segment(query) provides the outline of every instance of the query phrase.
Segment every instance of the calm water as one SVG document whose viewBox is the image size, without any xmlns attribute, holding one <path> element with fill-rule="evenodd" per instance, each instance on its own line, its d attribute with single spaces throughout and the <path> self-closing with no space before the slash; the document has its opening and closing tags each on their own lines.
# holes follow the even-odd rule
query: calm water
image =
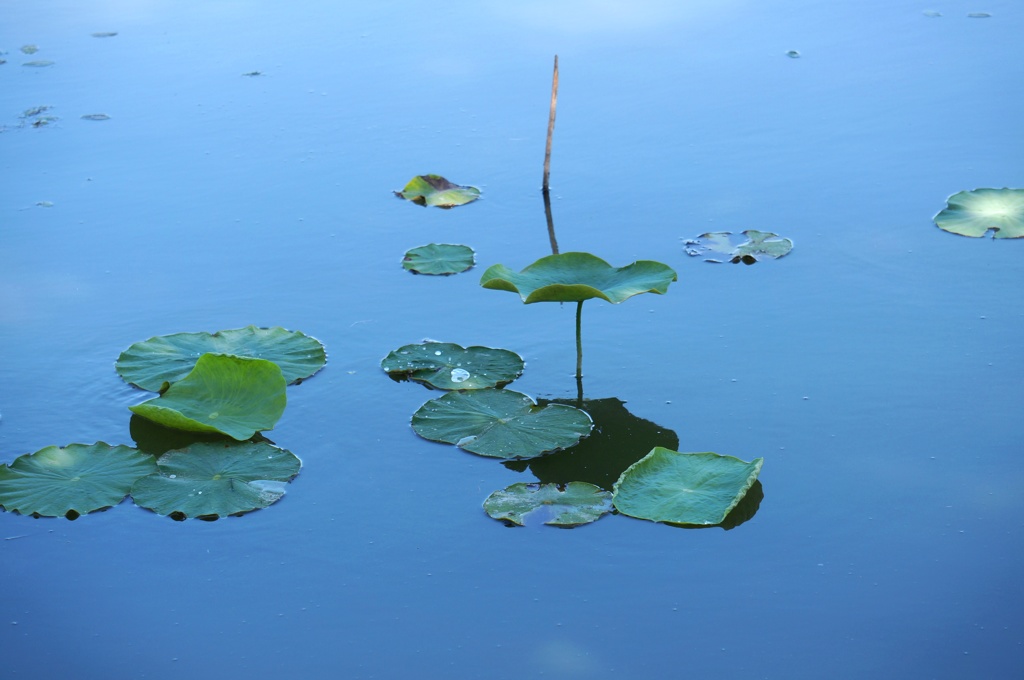
<svg viewBox="0 0 1024 680">
<path fill-rule="evenodd" d="M 643 678 L 687 673 L 702 678 L 1020 678 L 1024 673 L 1021 377 L 1024 371 L 1023 243 L 955 237 L 930 223 L 948 195 L 967 188 L 1023 186 L 1024 7 L 1012 0 L 915 2 L 671 1 L 408 3 L 5 2 L 0 3 L 0 168 L 0 460 L 71 442 L 131 443 L 128 406 L 148 396 L 119 380 L 112 362 L 130 343 L 164 333 L 279 325 L 319 337 L 331 356 L 324 372 L 289 391 L 289 409 L 270 437 L 302 458 L 304 469 L 279 505 L 240 518 L 176 523 L 127 504 L 71 522 L 1 513 L 0 675 L 15 678 L 349 677 L 354 678 Z M 514 296 L 478 287 L 481 270 L 497 261 L 518 269 L 549 252 L 540 187 L 552 55 L 561 57 L 561 85 L 552 172 L 555 223 L 561 250 L 588 250 L 620 266 L 639 258 L 665 261 L 680 273 L 667 295 L 584 306 L 585 391 L 685 450 L 764 458 L 760 511 L 736 529 L 683 530 L 613 515 L 578 530 L 506 529 L 479 510 L 488 493 L 534 475 L 416 438 L 407 422 L 431 392 L 386 379 L 377 362 L 392 349 L 424 338 L 513 349 L 528 361 L 514 388 L 545 400 L 575 397 L 573 305 L 521 305 Z M 681 241 L 707 230 L 773 230 L 797 242 L 789 258 L 753 266 L 712 265 L 684 255 Z M 484 201 L 452 211 L 419 208 L 390 196 L 414 175 L 431 171 L 484 189 Z M 477 250 L 478 268 L 447 279 L 408 275 L 398 265 L 406 249 L 431 242 L 465 243 Z M 57 119 L 37 129 L 20 115 L 44 104 Z"/>
</svg>

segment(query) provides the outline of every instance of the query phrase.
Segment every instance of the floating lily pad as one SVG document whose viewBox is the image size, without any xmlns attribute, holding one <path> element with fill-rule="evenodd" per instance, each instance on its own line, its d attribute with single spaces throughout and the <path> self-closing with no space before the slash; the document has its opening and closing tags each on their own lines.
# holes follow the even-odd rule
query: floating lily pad
<svg viewBox="0 0 1024 680">
<path fill-rule="evenodd" d="M 29 44 L 27 45 L 23 45 L 20 49 L 21 52 L 28 55 L 34 54 L 39 51 L 39 47 L 33 44 Z"/>
<path fill-rule="evenodd" d="M 285 380 L 278 365 L 267 360 L 217 354 L 202 354 L 188 375 L 170 386 L 161 396 L 131 407 L 132 412 L 166 427 L 195 432 L 223 433 L 237 440 L 247 440 L 258 431 L 271 430 L 283 413 L 286 403 Z"/>
<path fill-rule="evenodd" d="M 55 63 L 54 61 L 46 60 L 36 60 L 34 61 L 24 62 L 22 65 L 26 67 L 40 68 L 44 67 L 48 67 L 54 65 Z"/>
<path fill-rule="evenodd" d="M 523 358 L 508 350 L 476 346 L 465 348 L 453 343 L 426 342 L 401 347 L 388 354 L 381 362 L 381 366 L 393 379 L 400 380 L 410 379 L 443 390 L 472 390 L 506 385 L 520 376 L 524 368 Z"/>
<path fill-rule="evenodd" d="M 95 38 L 103 38 L 114 37 L 118 35 L 118 32 L 94 32 L 89 35 Z"/>
<path fill-rule="evenodd" d="M 480 190 L 475 187 L 457 185 L 436 174 L 430 174 L 413 177 L 401 192 L 394 192 L 398 196 L 422 206 L 434 206 L 446 209 L 466 204 L 476 200 L 480 197 Z"/>
<path fill-rule="evenodd" d="M 64 516 L 73 519 L 80 515 L 118 504 L 123 500 L 136 480 L 157 471 L 154 457 L 127 446 L 112 446 L 99 442 L 94 444 L 71 444 L 65 447 L 49 446 L 34 453 L 19 457 L 9 465 L 0 466 L 0 503 L 6 510 L 39 516 Z"/>
<path fill-rule="evenodd" d="M 696 239 L 685 240 L 684 245 L 686 253 L 691 256 L 700 256 L 710 253 L 724 254 L 732 263 L 752 264 L 763 259 L 778 259 L 788 254 L 793 248 L 793 241 L 773 233 L 754 230 L 746 230 L 741 233 L 748 240 L 734 245 L 733 239 L 739 240 L 730 232 L 711 232 L 703 234 Z M 722 262 L 718 259 L 705 258 L 710 262 Z"/>
<path fill-rule="evenodd" d="M 326 352 L 319 341 L 298 331 L 289 331 L 279 327 L 263 328 L 249 326 L 241 329 L 219 331 L 215 333 L 181 333 L 155 337 L 133 344 L 118 357 L 115 368 L 124 380 L 143 389 L 161 391 L 190 372 L 199 356 L 206 353 L 228 354 L 269 360 L 279 365 L 289 385 L 297 383 L 319 371 L 326 364 Z"/>
<path fill-rule="evenodd" d="M 737 458 L 710 453 L 681 453 L 656 446 L 649 454 L 626 469 L 615 484 L 613 500 L 616 509 L 623 514 L 652 521 L 689 525 L 720 525 L 732 509 L 740 502 L 756 480 L 763 462 L 761 457 L 748 463 Z"/>
<path fill-rule="evenodd" d="M 97 113 L 93 114 L 86 114 L 81 116 L 81 119 L 85 120 L 94 121 L 105 121 L 111 118 L 109 115 L 101 113 Z"/>
<path fill-rule="evenodd" d="M 507 390 L 486 389 L 463 392 L 450 392 L 439 398 L 427 402 L 412 417 L 412 428 L 419 435 L 429 440 L 452 444 L 478 455 L 507 459 L 520 459 L 531 458 L 572 446 L 590 433 L 593 425 L 588 414 L 571 406 L 550 404 L 541 408 L 527 395 Z"/>
<path fill-rule="evenodd" d="M 169 515 L 177 519 L 200 517 L 207 519 L 235 515 L 270 506 L 284 495 L 286 483 L 297 475 L 301 466 L 299 459 L 292 453 L 263 442 L 248 442 L 233 444 L 200 442 L 183 449 L 166 453 L 156 460 L 158 471 L 135 482 L 131 494 L 136 504 L 162 515 Z"/>
<path fill-rule="evenodd" d="M 1003 189 L 980 188 L 972 191 L 962 191 L 949 197 L 946 208 L 935 216 L 934 221 L 939 228 L 952 233 L 972 237 L 982 237 L 990 230 L 994 231 L 993 238 L 1024 238 L 1024 189 L 1001 188 Z"/>
<path fill-rule="evenodd" d="M 612 509 L 611 494 L 591 484 L 583 482 L 571 482 L 562 488 L 555 484 L 516 483 L 493 493 L 485 501 L 483 506 L 488 515 L 495 519 L 522 526 L 527 515 L 543 509 L 548 511 L 552 516 L 543 523 L 565 527 L 572 527 L 593 522 Z"/>
<path fill-rule="evenodd" d="M 600 298 L 612 303 L 619 303 L 635 295 L 648 292 L 664 294 L 672 281 L 677 281 L 676 271 L 664 264 L 653 261 L 638 261 L 623 267 L 616 268 L 592 254 L 581 252 L 570 252 L 543 257 L 518 273 L 501 264 L 493 265 L 483 273 L 480 283 L 484 288 L 516 292 L 526 304 L 546 301 L 567 302 L 579 302 L 594 298 Z"/>
<path fill-rule="evenodd" d="M 417 274 L 438 275 L 450 275 L 467 271 L 475 265 L 474 251 L 465 245 L 445 244 L 429 244 L 409 250 L 405 255 L 402 264 L 405 269 Z"/>
</svg>

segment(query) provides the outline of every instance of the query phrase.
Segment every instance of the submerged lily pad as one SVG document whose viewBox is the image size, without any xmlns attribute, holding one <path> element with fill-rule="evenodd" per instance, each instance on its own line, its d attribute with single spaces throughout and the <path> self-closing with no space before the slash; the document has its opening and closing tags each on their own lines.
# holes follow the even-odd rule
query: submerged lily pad
<svg viewBox="0 0 1024 680">
<path fill-rule="evenodd" d="M 732 509 L 740 502 L 756 480 L 763 462 L 761 457 L 748 463 L 737 458 L 710 453 L 681 453 L 656 446 L 649 454 L 626 469 L 615 484 L 613 502 L 617 510 L 623 514 L 652 521 L 689 525 L 720 525 Z"/>
<path fill-rule="evenodd" d="M 0 505 L 9 511 L 40 516 L 64 516 L 73 519 L 80 515 L 118 504 L 123 500 L 137 479 L 153 473 L 157 469 L 154 457 L 127 446 L 112 446 L 100 442 L 93 444 L 71 444 L 65 447 L 49 446 L 34 453 L 19 457 L 9 465 L 0 466 Z"/>
<path fill-rule="evenodd" d="M 617 269 L 600 258 L 586 252 L 570 252 L 543 257 L 518 273 L 501 264 L 492 265 L 482 275 L 480 283 L 484 288 L 514 292 L 519 294 L 523 302 L 527 304 L 546 301 L 567 302 L 579 302 L 594 298 L 600 298 L 612 303 L 619 303 L 635 295 L 648 292 L 664 294 L 672 281 L 677 281 L 676 271 L 664 264 L 653 261 L 638 261 Z"/>
<path fill-rule="evenodd" d="M 493 493 L 485 501 L 483 506 L 488 515 L 495 519 L 522 526 L 526 516 L 544 508 L 552 515 L 544 524 L 571 527 L 593 522 L 612 509 L 611 493 L 585 482 L 571 482 L 562 488 L 555 484 L 516 483 Z"/>
<path fill-rule="evenodd" d="M 417 274 L 438 275 L 450 275 L 467 271 L 475 265 L 474 251 L 465 245 L 445 244 L 429 244 L 409 250 L 405 255 L 402 264 L 405 269 Z"/>
<path fill-rule="evenodd" d="M 412 178 L 401 192 L 395 192 L 396 196 L 409 200 L 421 206 L 434 206 L 446 209 L 466 204 L 476 200 L 480 197 L 480 191 L 477 187 L 456 185 L 442 176 L 434 174 L 427 174 Z"/>
<path fill-rule="evenodd" d="M 220 354 L 202 354 L 189 374 L 169 387 L 161 396 L 131 407 L 132 412 L 164 426 L 187 431 L 223 433 L 237 440 L 247 440 L 258 431 L 271 430 L 283 413 L 286 405 L 285 380 L 279 367 L 271 361 Z"/>
<path fill-rule="evenodd" d="M 247 442 L 236 444 L 200 442 L 183 449 L 167 452 L 156 461 L 158 472 L 137 480 L 130 491 L 135 503 L 162 515 L 170 515 L 178 519 L 190 517 L 214 518 L 240 514 L 269 506 L 284 496 L 286 483 L 297 475 L 301 466 L 299 459 L 292 453 L 263 442 Z"/>
<path fill-rule="evenodd" d="M 411 379 L 441 390 L 473 390 L 492 387 L 500 387 L 513 381 L 522 374 L 524 367 L 523 359 L 517 354 L 508 350 L 476 346 L 465 348 L 453 343 L 426 342 L 401 347 L 388 354 L 381 362 L 381 367 L 395 380 Z"/>
<path fill-rule="evenodd" d="M 983 237 L 990 229 L 994 232 L 993 237 L 998 239 L 1007 238 L 1024 238 L 1024 189 L 1001 188 L 1003 189 L 980 188 L 972 191 L 962 191 L 949 197 L 946 208 L 935 216 L 934 221 L 939 228 L 952 233 L 972 237 Z"/>
<path fill-rule="evenodd" d="M 412 417 L 412 428 L 419 435 L 429 440 L 452 444 L 478 455 L 507 459 L 520 459 L 531 458 L 572 446 L 590 433 L 593 424 L 588 414 L 571 406 L 551 404 L 540 408 L 529 396 L 509 390 L 486 389 L 463 392 L 450 392 L 439 398 L 427 402 Z"/>
<path fill-rule="evenodd" d="M 181 333 L 155 337 L 133 344 L 118 357 L 115 368 L 124 380 L 146 390 L 159 391 L 188 374 L 202 354 L 213 353 L 265 359 L 277 363 L 289 384 L 294 384 L 313 375 L 326 364 L 326 355 L 323 345 L 314 338 L 297 331 L 289 331 L 279 327 L 263 328 L 249 326 L 241 329 L 219 331 L 215 333 Z"/>
<path fill-rule="evenodd" d="M 686 253 L 691 256 L 701 256 L 710 252 L 725 255 L 733 263 L 752 264 L 762 259 L 778 259 L 788 254 L 793 248 L 793 241 L 773 233 L 755 230 L 746 230 L 741 233 L 748 240 L 734 245 L 733 241 L 734 235 L 730 232 L 711 232 L 703 234 L 695 239 L 686 240 L 684 244 Z M 717 259 L 708 258 L 708 262 L 721 262 Z"/>
</svg>

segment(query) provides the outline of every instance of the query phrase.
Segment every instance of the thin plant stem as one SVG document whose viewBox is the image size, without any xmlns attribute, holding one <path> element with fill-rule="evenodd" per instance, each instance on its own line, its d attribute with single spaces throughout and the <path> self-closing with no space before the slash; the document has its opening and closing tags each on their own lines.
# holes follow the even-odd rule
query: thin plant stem
<svg viewBox="0 0 1024 680">
<path fill-rule="evenodd" d="M 581 316 L 583 304 L 583 301 L 578 301 L 576 313 L 576 346 L 577 354 L 576 377 L 579 382 L 582 378 L 582 355 L 581 326 Z"/>
<path fill-rule="evenodd" d="M 546 148 L 544 164 L 542 189 L 546 194 L 549 190 L 550 160 L 552 145 L 552 140 L 555 123 L 558 83 L 558 58 L 555 54 L 554 61 L 554 66 L 552 92 L 549 116 L 549 121 L 547 133 Z"/>
<path fill-rule="evenodd" d="M 544 190 L 542 193 L 550 245 L 552 250 L 552 254 L 559 254 L 559 250 L 557 241 L 555 231 L 551 206 L 550 193 Z"/>
</svg>

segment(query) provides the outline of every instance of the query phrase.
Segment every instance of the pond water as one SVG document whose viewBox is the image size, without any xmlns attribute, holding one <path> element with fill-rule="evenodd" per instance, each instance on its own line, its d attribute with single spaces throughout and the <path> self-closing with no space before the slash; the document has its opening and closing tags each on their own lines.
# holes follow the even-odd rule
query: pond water
<svg viewBox="0 0 1024 680">
<path fill-rule="evenodd" d="M 326 370 L 288 392 L 288 408 L 269 438 L 302 458 L 303 468 L 281 503 L 238 518 L 175 522 L 127 503 L 71 521 L 1 513 L 0 676 L 27 678 L 337 677 L 358 678 L 642 678 L 686 674 L 708 678 L 1024 678 L 1022 369 L 1024 242 L 958 237 L 931 222 L 950 194 L 975 187 L 1021 187 L 1024 6 L 1014 0 L 817 2 L 772 0 L 443 3 L 95 2 L 7 0 L 0 30 L 0 148 L 4 159 L 0 212 L 0 463 L 53 444 L 102 441 L 132 445 L 128 407 L 150 396 L 121 382 L 112 363 L 131 343 L 165 333 L 279 325 L 318 337 L 330 354 Z M 408 419 L 434 392 L 386 378 L 378 363 L 391 349 L 426 338 L 511 349 L 527 359 L 525 374 L 511 386 L 538 399 L 575 399 L 574 305 L 522 305 L 514 295 L 479 287 L 482 269 L 499 262 L 518 270 L 550 251 L 540 185 L 554 54 L 561 78 L 551 171 L 553 215 L 560 250 L 592 252 L 618 266 L 643 258 L 667 262 L 680 276 L 666 294 L 583 306 L 584 394 L 605 410 L 606 457 L 638 443 L 764 459 L 761 503 L 754 517 L 731 530 L 678 528 L 613 515 L 574 530 L 503 527 L 480 510 L 491 491 L 561 471 L 502 464 L 417 438 Z M 682 241 L 708 231 L 773 230 L 796 243 L 786 258 L 750 266 L 708 263 L 685 255 Z M 399 265 L 404 251 L 430 242 L 467 244 L 476 250 L 477 268 L 452 277 L 411 276 Z M 423 172 L 482 188 L 483 200 L 448 211 L 415 206 L 390 194 Z"/>
</svg>

